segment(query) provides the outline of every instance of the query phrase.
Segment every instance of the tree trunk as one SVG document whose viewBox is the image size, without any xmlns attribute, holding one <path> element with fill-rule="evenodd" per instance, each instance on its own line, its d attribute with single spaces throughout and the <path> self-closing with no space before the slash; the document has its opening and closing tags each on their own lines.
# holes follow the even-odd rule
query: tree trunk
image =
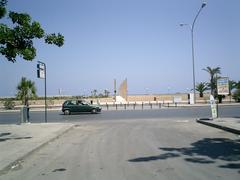
<svg viewBox="0 0 240 180">
<path fill-rule="evenodd" d="M 218 99 L 219 103 L 222 103 L 223 96 L 222 95 L 218 95 Z"/>
</svg>

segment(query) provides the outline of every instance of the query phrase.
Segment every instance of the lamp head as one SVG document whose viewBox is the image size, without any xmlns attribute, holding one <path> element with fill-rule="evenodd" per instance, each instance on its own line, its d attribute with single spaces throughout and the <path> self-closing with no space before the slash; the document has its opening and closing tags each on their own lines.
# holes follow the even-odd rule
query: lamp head
<svg viewBox="0 0 240 180">
<path fill-rule="evenodd" d="M 203 8 L 208 4 L 206 2 L 203 2 L 201 7 Z"/>
<path fill-rule="evenodd" d="M 179 25 L 181 26 L 185 26 L 190 25 L 185 23 L 180 23 Z"/>
</svg>

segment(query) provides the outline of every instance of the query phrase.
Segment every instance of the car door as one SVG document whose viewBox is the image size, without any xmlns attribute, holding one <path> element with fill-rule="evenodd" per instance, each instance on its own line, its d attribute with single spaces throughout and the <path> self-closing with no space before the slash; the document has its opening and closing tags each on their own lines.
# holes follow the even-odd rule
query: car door
<svg viewBox="0 0 240 180">
<path fill-rule="evenodd" d="M 91 110 L 91 106 L 87 105 L 89 104 L 83 101 L 82 100 L 80 104 L 81 110 L 81 112 L 90 112 Z"/>
<path fill-rule="evenodd" d="M 77 103 L 77 111 L 80 112 L 84 112 L 84 110 L 85 112 L 84 107 L 81 100 L 78 100 Z"/>
<path fill-rule="evenodd" d="M 73 112 L 78 112 L 78 110 L 77 101 L 75 100 L 71 100 L 71 103 L 69 105 L 70 107 L 70 111 Z"/>
</svg>

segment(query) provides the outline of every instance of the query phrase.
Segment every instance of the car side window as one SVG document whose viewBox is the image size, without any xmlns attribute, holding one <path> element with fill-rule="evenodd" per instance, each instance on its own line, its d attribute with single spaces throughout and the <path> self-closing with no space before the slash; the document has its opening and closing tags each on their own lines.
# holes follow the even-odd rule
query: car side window
<svg viewBox="0 0 240 180">
<path fill-rule="evenodd" d="M 78 100 L 77 103 L 78 105 L 82 105 L 83 104 L 81 100 Z"/>
<path fill-rule="evenodd" d="M 69 105 L 76 105 L 77 104 L 76 101 L 70 101 L 66 104 Z"/>
<path fill-rule="evenodd" d="M 72 105 L 77 105 L 77 101 L 75 100 L 71 102 L 74 104 Z"/>
</svg>

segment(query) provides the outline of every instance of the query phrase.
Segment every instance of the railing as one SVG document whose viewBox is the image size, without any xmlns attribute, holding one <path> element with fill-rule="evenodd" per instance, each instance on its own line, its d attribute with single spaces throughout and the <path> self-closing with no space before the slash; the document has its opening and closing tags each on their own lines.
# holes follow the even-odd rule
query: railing
<svg viewBox="0 0 240 180">
<path fill-rule="evenodd" d="M 102 106 L 103 110 L 137 110 L 152 109 L 156 109 L 167 108 L 183 106 L 187 106 L 187 103 L 183 103 L 171 102 L 159 102 L 153 101 L 155 102 L 136 102 L 118 103 L 101 103 L 101 108 Z"/>
</svg>

